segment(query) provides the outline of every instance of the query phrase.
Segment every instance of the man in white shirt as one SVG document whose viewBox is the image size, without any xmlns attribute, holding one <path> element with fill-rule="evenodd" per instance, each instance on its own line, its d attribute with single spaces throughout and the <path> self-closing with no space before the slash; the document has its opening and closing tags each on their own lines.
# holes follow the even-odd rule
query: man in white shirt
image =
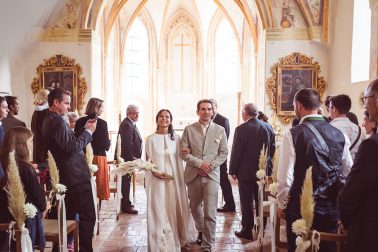
<svg viewBox="0 0 378 252">
<path fill-rule="evenodd" d="M 353 162 L 349 150 L 350 143 L 348 138 L 339 130 L 327 123 L 322 116 L 317 113 L 320 105 L 320 100 L 319 93 L 313 89 L 306 88 L 301 90 L 295 95 L 294 102 L 294 106 L 297 117 L 300 118 L 300 123 L 285 133 L 280 151 L 280 155 L 278 169 L 278 193 L 277 197 L 278 209 L 278 213 L 281 217 L 286 219 L 286 228 L 289 252 L 295 251 L 295 241 L 296 237 L 291 228 L 294 221 L 301 218 L 300 211 L 300 197 L 305 176 L 307 169 L 312 165 L 313 179 L 313 186 L 315 202 L 313 227 L 318 231 L 331 232 L 337 232 L 339 216 L 337 209 L 337 192 L 336 185 L 337 181 L 348 174 Z M 335 243 L 320 242 L 320 251 L 335 251 L 336 247 Z"/>
<path fill-rule="evenodd" d="M 359 147 L 362 142 L 366 137 L 364 133 L 359 126 L 349 120 L 347 116 L 346 116 L 349 111 L 351 107 L 351 100 L 349 96 L 344 94 L 334 96 L 331 98 L 328 110 L 331 117 L 332 118 L 331 125 L 337 128 L 341 131 L 346 135 L 347 135 L 351 143 L 350 151 L 353 161 L 355 158 L 355 156 Z"/>
</svg>

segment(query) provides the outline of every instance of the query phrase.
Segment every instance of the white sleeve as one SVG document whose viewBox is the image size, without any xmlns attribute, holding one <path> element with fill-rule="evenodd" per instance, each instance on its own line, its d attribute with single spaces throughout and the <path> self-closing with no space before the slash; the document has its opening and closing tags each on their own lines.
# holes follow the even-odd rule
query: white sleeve
<svg viewBox="0 0 378 252">
<path fill-rule="evenodd" d="M 351 143 L 347 135 L 345 134 L 343 134 L 345 139 L 344 150 L 343 149 L 342 162 L 342 175 L 345 179 L 347 177 L 350 172 L 351 168 L 353 165 L 353 160 L 350 152 L 349 149 L 351 145 Z"/>
<path fill-rule="evenodd" d="M 279 158 L 277 175 L 278 185 L 278 190 L 277 198 L 278 208 L 285 209 L 287 204 L 289 191 L 293 183 L 294 177 L 294 168 L 296 157 L 295 150 L 291 133 L 289 129 L 284 136 L 283 141 L 280 147 L 280 153 Z"/>
</svg>

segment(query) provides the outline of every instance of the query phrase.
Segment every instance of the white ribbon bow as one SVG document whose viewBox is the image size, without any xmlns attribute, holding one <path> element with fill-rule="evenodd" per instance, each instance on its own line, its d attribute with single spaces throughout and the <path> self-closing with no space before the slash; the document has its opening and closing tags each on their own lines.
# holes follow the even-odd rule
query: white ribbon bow
<svg viewBox="0 0 378 252">
<path fill-rule="evenodd" d="M 21 251 L 24 252 L 34 252 L 31 239 L 29 233 L 28 229 L 27 229 L 24 224 L 21 229 Z"/>
<path fill-rule="evenodd" d="M 306 251 L 311 245 L 311 241 L 309 240 L 303 240 L 301 236 L 297 236 L 296 241 L 296 246 L 297 246 L 295 250 L 295 252 L 306 252 Z"/>
</svg>

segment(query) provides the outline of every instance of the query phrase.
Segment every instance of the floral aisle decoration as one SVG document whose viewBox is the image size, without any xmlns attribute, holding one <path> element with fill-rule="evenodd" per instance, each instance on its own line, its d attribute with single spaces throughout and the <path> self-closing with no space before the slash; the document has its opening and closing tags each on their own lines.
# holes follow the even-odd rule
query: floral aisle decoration
<svg viewBox="0 0 378 252">
<path fill-rule="evenodd" d="M 50 151 L 48 151 L 48 161 L 49 169 L 50 173 L 51 183 L 53 187 L 53 191 L 57 194 L 57 198 L 59 199 L 59 195 L 63 195 L 66 192 L 67 188 L 65 185 L 59 183 L 60 178 L 59 175 L 58 169 L 55 161 Z"/>
<path fill-rule="evenodd" d="M 8 177 L 8 181 L 5 189 L 7 193 L 8 199 L 8 208 L 10 212 L 15 220 L 19 229 L 24 225 L 25 217 L 24 211 L 25 201 L 26 196 L 23 187 L 20 177 L 19 170 L 15 158 L 15 153 L 13 150 L 9 155 Z"/>
<path fill-rule="evenodd" d="M 132 161 L 122 162 L 120 163 L 117 168 L 112 171 L 114 173 L 118 176 L 123 176 L 134 172 L 141 171 L 147 171 L 161 175 L 171 180 L 175 179 L 174 178 L 173 176 L 156 169 L 157 165 L 151 162 L 152 161 L 147 161 L 139 159 L 137 159 Z"/>
<path fill-rule="evenodd" d="M 312 244 L 312 251 L 319 251 L 320 235 L 316 230 L 312 230 L 312 235 L 310 238 L 312 223 L 313 223 L 315 202 L 313 196 L 312 170 L 312 167 L 309 167 L 306 172 L 304 183 L 302 190 L 302 194 L 300 200 L 300 211 L 302 218 L 297 220 L 293 222 L 292 227 L 292 231 L 297 235 L 296 242 L 296 252 L 305 252 Z"/>
<path fill-rule="evenodd" d="M 34 218 L 37 211 L 36 207 L 31 203 L 25 203 L 26 196 L 24 190 L 21 180 L 18 167 L 15 158 L 15 153 L 13 150 L 9 155 L 9 162 L 7 176 L 8 174 L 8 180 L 5 189 L 8 199 L 8 208 L 11 214 L 15 220 L 17 225 L 17 229 L 21 229 L 21 247 L 22 251 L 31 252 L 33 251 L 32 245 L 28 229 L 26 228 L 24 223 L 26 218 Z"/>
<path fill-rule="evenodd" d="M 272 182 L 269 186 L 268 189 L 271 195 L 275 197 L 277 194 L 277 193 L 278 184 L 277 179 L 278 163 L 279 155 L 277 150 L 277 148 L 273 157 L 273 165 L 272 178 Z"/>
<path fill-rule="evenodd" d="M 92 177 L 94 174 L 94 173 L 98 171 L 98 166 L 94 164 L 93 163 L 93 159 L 94 157 L 92 145 L 89 142 L 86 146 L 86 160 Z"/>
<path fill-rule="evenodd" d="M 56 163 L 50 151 L 48 151 L 48 164 L 50 172 L 51 183 L 53 188 L 51 199 L 51 207 L 56 207 L 56 202 L 53 197 L 60 201 L 58 209 L 57 208 L 58 214 L 59 236 L 59 245 L 61 249 L 67 248 L 67 233 L 66 218 L 65 197 L 65 193 L 67 188 L 64 184 L 60 184 L 59 181 L 60 180 L 59 173 Z"/>
<path fill-rule="evenodd" d="M 96 235 L 96 231 L 98 228 L 99 223 L 98 222 L 98 216 L 97 197 L 97 190 L 96 177 L 94 177 L 94 173 L 98 171 L 98 166 L 94 164 L 93 163 L 94 156 L 93 151 L 92 145 L 89 142 L 86 146 L 86 159 L 89 169 L 91 176 L 91 181 L 90 179 L 91 184 L 93 201 L 94 205 L 96 219 L 94 231 L 94 235 Z"/>
<path fill-rule="evenodd" d="M 260 153 L 258 172 L 257 170 L 256 175 L 258 179 L 257 183 L 258 185 L 258 197 L 259 213 L 257 217 L 256 224 L 256 232 L 258 235 L 258 240 L 261 248 L 263 244 L 263 231 L 264 227 L 263 222 L 263 209 L 264 193 L 264 189 L 266 182 L 266 172 L 268 161 L 268 153 L 267 149 L 264 144 L 263 146 Z"/>
</svg>

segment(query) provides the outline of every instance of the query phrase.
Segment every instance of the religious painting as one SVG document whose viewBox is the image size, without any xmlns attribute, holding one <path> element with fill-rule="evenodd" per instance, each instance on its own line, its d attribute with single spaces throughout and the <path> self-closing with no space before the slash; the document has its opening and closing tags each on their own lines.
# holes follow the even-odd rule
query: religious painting
<svg viewBox="0 0 378 252">
<path fill-rule="evenodd" d="M 272 68 L 272 77 L 268 79 L 267 85 L 267 89 L 271 104 L 277 115 L 286 125 L 295 117 L 294 105 L 293 104 L 295 94 L 300 90 L 304 88 L 314 88 L 319 92 L 321 97 L 323 96 L 326 87 L 326 83 L 322 77 L 319 77 L 320 67 L 317 62 L 313 62 L 312 57 L 308 57 L 305 55 L 298 53 L 294 53 L 292 54 L 280 59 L 279 63 L 276 63 Z"/>
<path fill-rule="evenodd" d="M 46 60 L 44 60 L 44 64 L 40 64 L 37 68 L 38 77 L 33 79 L 33 81 L 31 85 L 32 91 L 34 94 L 43 89 L 47 89 L 51 90 L 57 88 L 61 88 L 70 92 L 71 94 L 71 111 L 80 110 L 83 108 L 84 100 L 85 95 L 87 91 L 87 85 L 85 79 L 81 77 L 82 72 L 81 65 L 75 64 L 75 60 L 62 55 L 57 55 Z"/>
<path fill-rule="evenodd" d="M 66 68 L 65 70 L 61 71 L 50 71 L 46 69 L 46 71 L 43 71 L 43 88 L 46 89 L 62 88 L 68 91 L 72 94 L 75 92 L 73 92 L 74 82 L 73 84 L 74 76 L 74 70 L 72 69 Z"/>
<path fill-rule="evenodd" d="M 280 88 L 279 93 L 281 93 L 280 98 L 279 104 L 278 102 L 279 110 L 283 113 L 295 111 L 294 110 L 293 102 L 295 93 L 304 88 L 312 88 L 312 80 L 314 71 L 311 69 L 295 69 L 283 68 L 281 71 L 281 75 L 279 81 L 282 84 L 277 86 Z"/>
</svg>

